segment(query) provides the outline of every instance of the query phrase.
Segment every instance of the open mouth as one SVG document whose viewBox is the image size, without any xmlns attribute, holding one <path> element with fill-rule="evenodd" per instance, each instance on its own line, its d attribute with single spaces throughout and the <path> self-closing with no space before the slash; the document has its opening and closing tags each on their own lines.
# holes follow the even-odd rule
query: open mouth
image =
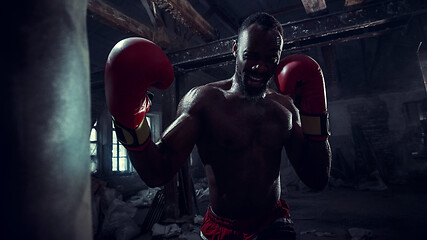
<svg viewBox="0 0 427 240">
<path fill-rule="evenodd" d="M 249 86 L 257 88 L 262 87 L 265 85 L 265 81 L 266 82 L 264 77 L 248 76 L 247 77 L 247 83 Z"/>
</svg>

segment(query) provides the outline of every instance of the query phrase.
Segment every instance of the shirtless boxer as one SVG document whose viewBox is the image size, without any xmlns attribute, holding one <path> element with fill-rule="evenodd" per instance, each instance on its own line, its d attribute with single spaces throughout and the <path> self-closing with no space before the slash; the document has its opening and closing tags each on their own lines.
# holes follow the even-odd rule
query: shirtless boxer
<svg viewBox="0 0 427 240">
<path fill-rule="evenodd" d="M 299 55 L 289 64 L 302 71 L 288 71 L 298 77 L 288 77 L 286 71 L 282 74 L 277 68 L 285 69 L 289 66 L 279 63 L 283 44 L 282 28 L 279 22 L 268 14 L 258 13 L 247 18 L 242 25 L 232 50 L 236 60 L 235 74 L 229 79 L 208 84 L 191 89 L 179 103 L 176 120 L 167 128 L 157 143 L 151 141 L 148 125 L 144 119 L 149 106 L 146 90 L 150 87 L 166 88 L 173 81 L 173 71 L 166 56 L 157 46 L 148 41 L 139 39 L 129 39 L 114 48 L 108 59 L 106 69 L 106 89 L 107 103 L 115 121 L 118 137 L 128 150 L 133 165 L 143 180 L 150 186 L 162 186 L 170 180 L 188 158 L 194 146 L 197 146 L 209 182 L 210 204 L 201 228 L 201 238 L 206 239 L 295 239 L 295 233 L 286 202 L 280 199 L 280 172 L 281 152 L 284 146 L 291 163 L 301 180 L 310 188 L 321 190 L 328 184 L 331 156 L 326 126 L 314 126 L 323 130 L 318 133 L 310 133 L 312 127 L 301 127 L 300 110 L 312 116 L 326 110 L 323 78 L 319 69 L 314 69 L 322 83 L 311 83 L 310 67 L 319 68 L 310 63 L 310 58 Z M 267 87 L 268 83 L 274 75 L 280 91 L 289 95 L 280 94 Z M 327 125 L 327 119 L 323 116 L 315 125 Z M 306 109 L 298 110 L 289 96 L 295 97 L 298 106 Z M 140 61 L 139 68 L 127 63 Z M 313 121 L 308 120 L 306 125 L 313 125 Z"/>
</svg>

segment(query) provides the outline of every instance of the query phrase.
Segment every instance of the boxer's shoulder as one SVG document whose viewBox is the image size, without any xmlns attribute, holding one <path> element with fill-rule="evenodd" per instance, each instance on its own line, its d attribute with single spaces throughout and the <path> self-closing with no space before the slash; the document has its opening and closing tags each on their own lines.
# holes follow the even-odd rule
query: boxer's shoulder
<svg viewBox="0 0 427 240">
<path fill-rule="evenodd" d="M 218 82 L 210 83 L 203 85 L 194 87 L 186 93 L 180 103 L 180 109 L 187 109 L 200 110 L 207 107 L 211 104 L 217 104 L 224 96 L 224 91 L 226 90 L 228 83 L 227 81 L 222 81 Z"/>
<path fill-rule="evenodd" d="M 279 93 L 271 89 L 268 89 L 267 92 L 267 98 L 279 103 L 280 104 L 286 107 L 286 106 L 294 104 L 293 103 L 293 101 L 291 97 L 290 96 Z"/>
<path fill-rule="evenodd" d="M 198 102 L 203 105 L 210 104 L 219 104 L 222 98 L 223 100 L 224 98 L 225 92 L 229 87 L 231 83 L 229 81 L 225 80 L 223 81 L 215 82 L 195 87 L 188 92 L 187 94 L 191 100 Z"/>
<path fill-rule="evenodd" d="M 289 112 L 295 121 L 299 121 L 299 116 L 298 112 L 299 112 L 294 103 L 292 98 L 290 96 L 279 93 L 273 90 L 269 90 L 267 93 L 267 98 L 271 100 L 275 103 L 276 103 L 280 111 L 281 112 L 288 117 Z"/>
<path fill-rule="evenodd" d="M 213 90 L 215 90 L 214 89 L 223 91 L 228 90 L 231 88 L 232 84 L 232 80 L 230 79 L 225 79 L 227 80 L 223 80 L 206 84 L 204 87 L 209 88 Z"/>
</svg>

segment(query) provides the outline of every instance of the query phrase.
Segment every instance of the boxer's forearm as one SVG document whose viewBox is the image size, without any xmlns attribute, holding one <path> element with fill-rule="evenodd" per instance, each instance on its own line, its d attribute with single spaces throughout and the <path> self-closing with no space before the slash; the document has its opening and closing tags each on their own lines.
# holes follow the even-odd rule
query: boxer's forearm
<svg viewBox="0 0 427 240">
<path fill-rule="evenodd" d="M 171 146 L 163 142 L 155 143 L 151 141 L 148 147 L 142 151 L 132 151 L 128 150 L 128 153 L 133 166 L 141 178 L 148 186 L 153 187 L 162 186 L 168 183 L 178 171 L 187 159 L 192 149 L 192 147 L 183 148 L 178 151 Z"/>
<path fill-rule="evenodd" d="M 329 176 L 331 161 L 331 153 L 330 146 L 328 140 L 320 141 L 312 141 L 298 137 L 292 139 L 290 147 L 287 148 L 287 154 L 289 159 L 299 178 L 309 187 L 313 189 L 320 190 L 324 188 L 327 184 L 329 180 Z"/>
<path fill-rule="evenodd" d="M 320 190 L 326 187 L 328 183 L 330 174 L 331 158 L 331 153 L 330 146 L 328 140 L 323 141 L 306 141 L 304 144 L 303 151 L 300 159 L 298 172 L 301 179 L 307 186 L 313 189 Z"/>
<path fill-rule="evenodd" d="M 198 119 L 195 117 L 186 113 L 183 113 L 166 129 L 161 138 L 157 143 L 151 142 L 143 151 L 128 151 L 132 164 L 142 179 L 148 186 L 161 186 L 166 184 L 177 172 L 188 158 L 192 150 L 199 135 Z"/>
<path fill-rule="evenodd" d="M 128 150 L 128 154 L 133 166 L 141 178 L 147 185 L 151 187 L 155 187 L 164 185 L 172 178 L 174 173 L 170 171 L 172 170 L 171 166 L 167 164 L 167 157 L 165 157 L 160 148 L 154 143 L 150 142 L 148 146 L 142 151 L 134 151 Z"/>
</svg>

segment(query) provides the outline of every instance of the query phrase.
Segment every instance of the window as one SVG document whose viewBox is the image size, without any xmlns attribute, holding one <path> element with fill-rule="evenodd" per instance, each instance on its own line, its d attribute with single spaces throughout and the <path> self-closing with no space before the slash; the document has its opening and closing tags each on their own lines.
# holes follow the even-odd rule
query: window
<svg viewBox="0 0 427 240">
<path fill-rule="evenodd" d="M 97 143 L 97 122 L 95 122 L 91 130 L 90 135 L 90 156 L 91 160 L 90 164 L 91 172 L 94 173 L 97 171 L 98 164 L 97 149 L 98 144 Z"/>
<path fill-rule="evenodd" d="M 115 131 L 113 122 L 112 125 L 112 172 L 127 173 L 136 172 L 132 165 L 128 156 L 127 151 L 123 146 L 118 140 Z M 155 140 L 159 137 L 159 123 L 160 116 L 157 114 L 146 114 L 146 118 L 150 127 L 151 135 L 152 139 Z"/>
<path fill-rule="evenodd" d="M 118 140 L 115 131 L 114 125 L 112 122 L 112 171 L 115 172 L 120 172 L 125 173 L 134 172 L 134 168 L 132 166 L 126 150 L 123 146 Z"/>
</svg>

